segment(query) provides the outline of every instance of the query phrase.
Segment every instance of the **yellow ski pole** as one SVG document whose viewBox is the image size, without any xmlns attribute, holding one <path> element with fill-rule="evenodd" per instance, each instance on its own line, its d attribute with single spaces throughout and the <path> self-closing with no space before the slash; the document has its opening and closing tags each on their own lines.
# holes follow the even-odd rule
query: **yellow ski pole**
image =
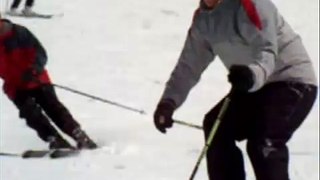
<svg viewBox="0 0 320 180">
<path fill-rule="evenodd" d="M 203 158 L 206 154 L 211 143 L 215 135 L 223 117 L 229 105 L 230 101 L 230 95 L 227 97 L 226 97 L 221 108 L 217 118 L 211 130 L 208 138 L 206 142 L 204 147 L 203 148 L 199 157 L 194 168 L 190 177 L 189 180 L 193 180 L 195 176 L 201 162 Z"/>
</svg>

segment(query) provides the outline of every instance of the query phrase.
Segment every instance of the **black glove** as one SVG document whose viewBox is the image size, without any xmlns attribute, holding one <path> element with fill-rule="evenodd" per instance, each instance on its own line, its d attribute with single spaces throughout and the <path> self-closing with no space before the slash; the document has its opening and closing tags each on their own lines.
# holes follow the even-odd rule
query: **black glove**
<svg viewBox="0 0 320 180">
<path fill-rule="evenodd" d="M 38 64 L 34 64 L 34 65 L 28 68 L 22 75 L 22 81 L 25 82 L 37 81 L 37 79 L 36 79 L 44 70 L 44 66 L 42 66 Z"/>
<path fill-rule="evenodd" d="M 22 75 L 22 81 L 25 82 L 29 82 L 34 81 L 39 74 L 36 70 L 32 69 L 27 69 Z"/>
<path fill-rule="evenodd" d="M 173 124 L 173 121 L 172 116 L 176 106 L 173 100 L 169 99 L 167 100 L 162 100 L 158 105 L 154 114 L 154 123 L 156 127 L 160 132 L 165 133 L 166 133 L 166 128 L 171 128 Z"/>
<path fill-rule="evenodd" d="M 232 89 L 239 92 L 248 92 L 249 89 L 252 88 L 252 87 L 254 83 L 254 77 L 253 73 L 249 67 L 244 65 L 233 65 L 232 67 L 231 65 L 230 71 L 228 77 L 229 82 L 232 84 Z"/>
</svg>

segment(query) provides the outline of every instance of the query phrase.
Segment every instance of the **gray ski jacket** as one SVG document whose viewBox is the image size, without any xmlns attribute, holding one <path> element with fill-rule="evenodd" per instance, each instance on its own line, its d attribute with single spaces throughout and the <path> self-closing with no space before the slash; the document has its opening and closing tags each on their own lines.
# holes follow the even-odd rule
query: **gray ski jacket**
<svg viewBox="0 0 320 180">
<path fill-rule="evenodd" d="M 179 59 L 167 83 L 161 99 L 173 99 L 178 108 L 183 103 L 192 87 L 198 83 L 202 73 L 213 60 L 218 55 L 227 69 L 236 64 L 246 65 L 254 72 L 254 85 L 250 92 L 256 91 L 266 84 L 279 81 L 290 81 L 316 85 L 317 83 L 312 63 L 301 41 L 300 36 L 295 33 L 279 13 L 274 4 L 269 0 L 222 0 L 222 2 L 212 10 L 207 10 L 200 6 L 194 15 L 193 22 L 190 28 L 182 51 Z"/>
</svg>

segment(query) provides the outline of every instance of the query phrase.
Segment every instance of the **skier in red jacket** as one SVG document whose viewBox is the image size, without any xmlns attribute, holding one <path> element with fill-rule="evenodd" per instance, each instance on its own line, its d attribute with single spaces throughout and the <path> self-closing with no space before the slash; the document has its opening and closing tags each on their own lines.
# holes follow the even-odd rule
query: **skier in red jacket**
<svg viewBox="0 0 320 180">
<path fill-rule="evenodd" d="M 60 148 L 73 148 L 58 132 L 49 122 L 49 117 L 54 124 L 64 132 L 75 140 L 78 148 L 95 149 L 97 146 L 80 127 L 79 123 L 77 123 L 68 110 L 59 100 L 52 84 L 45 66 L 47 59 L 46 51 L 37 39 L 27 28 L 4 19 L 0 19 L 0 77 L 4 80 L 3 89 L 10 100 L 15 104 L 19 111 L 19 117 L 25 119 L 28 126 L 35 130 L 40 138 L 49 144 L 49 148 L 53 149 Z"/>
</svg>

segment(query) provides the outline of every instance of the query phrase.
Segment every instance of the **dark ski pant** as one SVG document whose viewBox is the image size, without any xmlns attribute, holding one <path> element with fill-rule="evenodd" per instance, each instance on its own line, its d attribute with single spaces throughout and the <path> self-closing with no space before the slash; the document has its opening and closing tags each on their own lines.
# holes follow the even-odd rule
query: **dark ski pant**
<svg viewBox="0 0 320 180">
<path fill-rule="evenodd" d="M 317 95 L 317 88 L 316 86 L 290 82 L 275 82 L 267 85 L 258 91 L 253 93 L 237 94 L 231 97 L 231 101 L 225 115 L 207 152 L 207 163 L 209 178 L 211 180 L 245 180 L 245 175 L 243 158 L 242 153 L 236 145 L 236 141 L 247 139 L 247 152 L 253 167 L 255 174 L 257 180 L 289 180 L 288 170 L 289 154 L 286 144 L 294 132 L 301 124 L 308 114 L 312 107 Z M 210 131 L 222 105 L 223 99 L 210 111 L 206 115 L 204 121 L 204 128 L 205 138 L 208 138 Z"/>
<path fill-rule="evenodd" d="M 24 90 L 18 91 L 14 102 L 17 107 L 19 111 L 20 118 L 25 118 L 28 126 L 35 130 L 40 138 L 45 141 L 48 141 L 48 137 L 53 136 L 59 136 L 58 131 L 50 124 L 49 117 L 54 124 L 66 134 L 72 137 L 73 130 L 81 127 L 74 119 L 68 110 L 58 99 L 55 91 L 53 85 L 44 85 L 38 88 L 30 90 Z"/>
<path fill-rule="evenodd" d="M 21 0 L 14 0 L 11 6 L 11 9 L 18 8 L 18 7 L 21 2 Z M 25 5 L 25 7 L 32 7 L 34 3 L 34 0 L 26 0 Z"/>
</svg>

